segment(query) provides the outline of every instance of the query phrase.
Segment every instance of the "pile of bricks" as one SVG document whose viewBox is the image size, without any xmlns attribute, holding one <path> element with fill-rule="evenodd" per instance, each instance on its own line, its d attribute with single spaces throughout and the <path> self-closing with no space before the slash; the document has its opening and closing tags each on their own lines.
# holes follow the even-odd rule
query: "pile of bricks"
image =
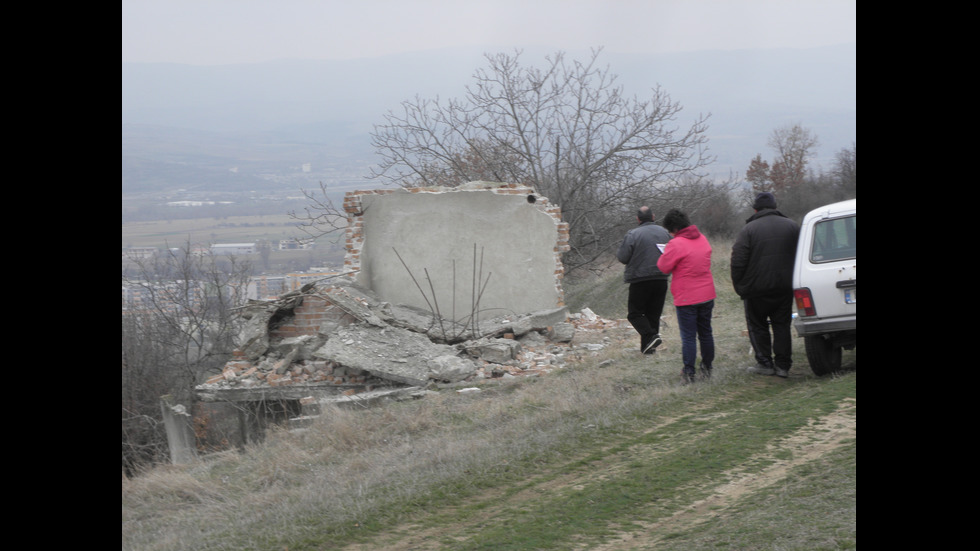
<svg viewBox="0 0 980 551">
<path fill-rule="evenodd" d="M 359 369 L 343 366 L 332 361 L 314 361 L 302 360 L 286 364 L 286 358 L 273 363 L 265 362 L 255 365 L 244 359 L 236 359 L 226 363 L 222 373 L 209 378 L 205 384 L 248 388 L 263 385 L 273 387 L 297 384 L 362 385 L 370 386 L 384 382 Z"/>
<path fill-rule="evenodd" d="M 590 309 L 584 308 L 581 312 L 572 314 L 569 321 L 574 325 L 577 331 L 584 331 L 601 332 L 610 329 L 627 328 L 632 327 L 626 319 L 609 319 L 603 318 L 593 313 Z"/>
</svg>

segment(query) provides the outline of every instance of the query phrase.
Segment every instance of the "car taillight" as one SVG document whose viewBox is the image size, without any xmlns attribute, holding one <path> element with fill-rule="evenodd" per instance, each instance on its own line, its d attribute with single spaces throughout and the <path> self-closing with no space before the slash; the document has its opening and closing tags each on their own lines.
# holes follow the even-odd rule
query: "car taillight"
<svg viewBox="0 0 980 551">
<path fill-rule="evenodd" d="M 815 316 L 816 314 L 811 295 L 809 289 L 806 288 L 794 289 L 794 296 L 799 316 Z"/>
</svg>

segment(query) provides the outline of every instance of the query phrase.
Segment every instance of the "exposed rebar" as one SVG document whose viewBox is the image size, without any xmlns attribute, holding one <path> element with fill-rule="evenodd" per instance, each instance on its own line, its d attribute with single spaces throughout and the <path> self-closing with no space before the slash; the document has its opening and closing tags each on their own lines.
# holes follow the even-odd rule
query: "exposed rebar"
<svg viewBox="0 0 980 551">
<path fill-rule="evenodd" d="M 432 296 L 432 301 L 425 293 L 420 284 L 397 250 L 392 248 L 396 255 L 412 279 L 421 294 L 434 318 L 438 321 L 443 337 L 447 342 L 460 338 L 470 329 L 474 339 L 479 335 L 478 318 L 480 302 L 489 282 L 492 272 L 484 279 L 482 275 L 484 254 L 481 247 L 479 264 L 477 260 L 477 244 L 474 242 L 473 263 L 473 270 L 471 286 L 471 309 L 465 323 L 460 324 L 456 319 L 455 313 L 456 293 L 456 260 L 452 259 L 452 318 L 453 328 L 451 337 L 447 332 L 439 307 L 434 285 L 427 268 L 423 268 Z M 455 327 L 459 327 L 458 333 Z"/>
<path fill-rule="evenodd" d="M 432 306 L 424 292 L 409 268 L 395 248 L 392 248 L 398 258 L 407 271 L 429 307 L 430 311 L 434 313 Z"/>
<path fill-rule="evenodd" d="M 433 301 L 435 305 L 435 313 L 437 317 L 443 336 L 443 340 L 448 340 L 442 318 L 441 313 L 438 307 L 438 303 L 434 289 L 434 287 L 428 273 L 427 268 L 423 268 L 425 273 L 433 296 Z"/>
</svg>

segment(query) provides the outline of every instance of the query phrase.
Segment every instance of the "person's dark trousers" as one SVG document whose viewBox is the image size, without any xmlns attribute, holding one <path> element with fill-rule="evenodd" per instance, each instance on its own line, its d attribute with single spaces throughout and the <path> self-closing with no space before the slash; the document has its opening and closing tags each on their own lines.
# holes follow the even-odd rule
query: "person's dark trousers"
<svg viewBox="0 0 980 551">
<path fill-rule="evenodd" d="M 694 375 L 698 344 L 700 344 L 702 363 L 707 370 L 711 370 L 715 354 L 715 348 L 711 323 L 714 300 L 702 303 L 675 307 L 678 325 L 682 343 L 682 358 L 684 372 L 690 375 Z"/>
<path fill-rule="evenodd" d="M 654 279 L 631 283 L 629 287 L 627 319 L 641 337 L 641 349 L 645 348 L 652 338 L 660 333 L 660 321 L 668 288 L 668 279 Z"/>
<path fill-rule="evenodd" d="M 774 367 L 788 371 L 792 364 L 792 337 L 791 332 L 793 297 L 791 293 L 781 293 L 744 298 L 743 301 L 748 332 L 757 363 L 767 367 Z"/>
</svg>

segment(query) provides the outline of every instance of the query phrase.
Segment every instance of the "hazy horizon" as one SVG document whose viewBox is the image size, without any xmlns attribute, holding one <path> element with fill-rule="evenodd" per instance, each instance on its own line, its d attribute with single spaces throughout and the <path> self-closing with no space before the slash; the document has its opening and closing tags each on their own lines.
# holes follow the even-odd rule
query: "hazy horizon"
<svg viewBox="0 0 980 551">
<path fill-rule="evenodd" d="M 123 62 L 160 62 L 208 66 L 292 59 L 323 60 L 350 60 L 451 48 L 476 47 L 494 51 L 528 48 L 575 51 L 601 45 L 613 54 L 646 54 L 748 49 L 807 48 L 856 42 L 856 0 L 585 0 L 469 0 L 363 0 L 356 2 L 301 0 L 282 0 L 275 2 L 241 2 L 237 0 L 123 0 L 121 12 Z"/>
<path fill-rule="evenodd" d="M 417 96 L 426 99 L 460 97 L 476 69 L 485 67 L 484 53 L 524 51 L 522 63 L 541 67 L 545 55 L 563 51 L 568 59 L 584 60 L 593 48 L 603 48 L 600 64 L 609 68 L 627 95 L 643 96 L 659 85 L 684 108 L 679 124 L 709 112 L 709 146 L 720 156 L 717 172 L 743 171 L 754 155 L 770 156 L 765 139 L 778 127 L 797 123 L 815 132 L 821 143 L 814 167 L 826 164 L 837 152 L 856 143 L 856 0 L 817 1 L 711 0 L 479 0 L 464 2 L 441 0 L 367 0 L 360 2 L 288 0 L 272 3 L 229 0 L 124 0 L 122 6 L 122 123 L 161 125 L 183 130 L 225 133 L 220 139 L 184 132 L 167 137 L 176 149 L 152 152 L 146 146 L 159 140 L 144 140 L 135 146 L 130 133 L 123 141 L 124 166 L 136 158 L 171 163 L 171 151 L 205 152 L 216 164 L 230 169 L 256 153 L 255 143 L 273 144 L 277 162 L 312 162 L 319 168 L 342 148 L 370 162 L 369 133 L 385 114 Z"/>
</svg>

